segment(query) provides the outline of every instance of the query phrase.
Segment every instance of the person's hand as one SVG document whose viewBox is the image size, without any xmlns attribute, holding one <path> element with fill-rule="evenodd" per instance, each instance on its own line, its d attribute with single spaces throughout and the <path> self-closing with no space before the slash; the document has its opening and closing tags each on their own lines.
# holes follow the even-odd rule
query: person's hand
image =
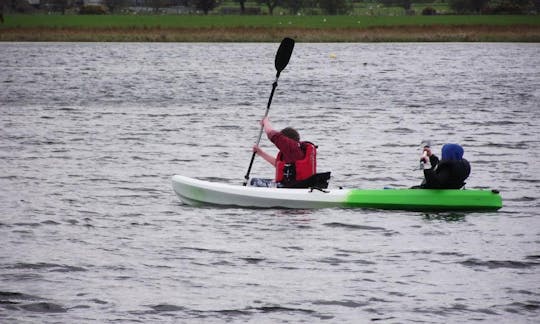
<svg viewBox="0 0 540 324">
<path fill-rule="evenodd" d="M 258 145 L 254 145 L 252 149 L 254 153 L 258 153 L 260 149 Z"/>
<path fill-rule="evenodd" d="M 428 146 L 424 147 L 423 153 L 420 159 L 421 162 L 425 164 L 429 163 L 430 161 L 429 157 L 433 154 L 432 153 L 430 147 L 426 147 Z"/>
<path fill-rule="evenodd" d="M 260 122 L 260 123 L 262 127 L 266 127 L 266 126 L 269 122 L 269 117 L 267 116 L 263 118 Z"/>
<path fill-rule="evenodd" d="M 429 158 L 425 152 L 423 152 L 425 153 L 421 156 L 420 161 L 425 164 L 426 163 L 430 162 L 429 161 Z"/>
</svg>

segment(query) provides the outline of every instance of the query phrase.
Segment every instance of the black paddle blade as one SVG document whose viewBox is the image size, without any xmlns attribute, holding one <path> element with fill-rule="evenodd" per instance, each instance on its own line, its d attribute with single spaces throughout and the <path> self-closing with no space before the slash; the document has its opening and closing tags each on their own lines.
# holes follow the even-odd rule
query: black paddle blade
<svg viewBox="0 0 540 324">
<path fill-rule="evenodd" d="M 281 43 L 278 49 L 275 59 L 275 66 L 278 75 L 287 65 L 288 64 L 293 51 L 295 42 L 293 39 L 289 38 L 284 38 Z"/>
</svg>

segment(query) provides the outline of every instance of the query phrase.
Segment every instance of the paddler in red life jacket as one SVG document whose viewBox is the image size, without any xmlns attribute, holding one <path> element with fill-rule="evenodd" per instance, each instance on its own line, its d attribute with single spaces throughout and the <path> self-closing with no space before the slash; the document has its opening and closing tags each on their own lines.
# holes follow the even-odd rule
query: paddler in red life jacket
<svg viewBox="0 0 540 324">
<path fill-rule="evenodd" d="M 264 187 L 274 187 L 293 188 L 310 187 L 315 180 L 316 170 L 316 146 L 309 142 L 301 142 L 299 134 L 294 128 L 288 127 L 280 131 L 276 131 L 272 127 L 268 117 L 266 117 L 260 122 L 269 140 L 279 149 L 279 153 L 274 157 L 263 150 L 258 145 L 253 146 L 253 151 L 274 166 L 276 171 L 275 179 L 267 179 L 253 178 L 249 184 L 253 186 Z"/>
</svg>

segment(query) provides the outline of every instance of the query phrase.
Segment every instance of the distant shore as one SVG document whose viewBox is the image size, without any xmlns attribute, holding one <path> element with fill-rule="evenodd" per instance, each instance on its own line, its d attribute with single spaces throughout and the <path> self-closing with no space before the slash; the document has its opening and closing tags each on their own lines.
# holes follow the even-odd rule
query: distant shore
<svg viewBox="0 0 540 324">
<path fill-rule="evenodd" d="M 437 25 L 433 26 L 402 26 L 358 28 L 302 28 L 234 27 L 184 28 L 127 28 L 117 27 L 105 28 L 51 27 L 6 28 L 0 29 L 0 41 L 57 42 L 274 42 L 285 36 L 293 37 L 299 42 L 540 42 L 540 26 L 525 26 L 521 25 L 507 26 L 448 26 Z"/>
<path fill-rule="evenodd" d="M 0 24 L 0 41 L 89 42 L 275 42 L 286 36 L 293 37 L 299 42 L 540 42 L 540 16 L 535 16 L 402 16 L 398 17 L 348 16 L 222 16 L 161 16 L 153 15 L 141 16 L 115 15 L 98 16 L 64 15 L 9 15 L 4 24 Z"/>
</svg>

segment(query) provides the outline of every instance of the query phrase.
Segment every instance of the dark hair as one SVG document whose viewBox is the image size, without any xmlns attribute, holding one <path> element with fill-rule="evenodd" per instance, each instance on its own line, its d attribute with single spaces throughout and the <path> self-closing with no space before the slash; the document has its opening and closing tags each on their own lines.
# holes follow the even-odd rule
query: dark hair
<svg viewBox="0 0 540 324">
<path fill-rule="evenodd" d="M 287 127 L 281 130 L 281 133 L 287 137 L 292 139 L 296 141 L 300 141 L 300 137 L 299 133 L 293 128 L 291 127 Z"/>
</svg>

